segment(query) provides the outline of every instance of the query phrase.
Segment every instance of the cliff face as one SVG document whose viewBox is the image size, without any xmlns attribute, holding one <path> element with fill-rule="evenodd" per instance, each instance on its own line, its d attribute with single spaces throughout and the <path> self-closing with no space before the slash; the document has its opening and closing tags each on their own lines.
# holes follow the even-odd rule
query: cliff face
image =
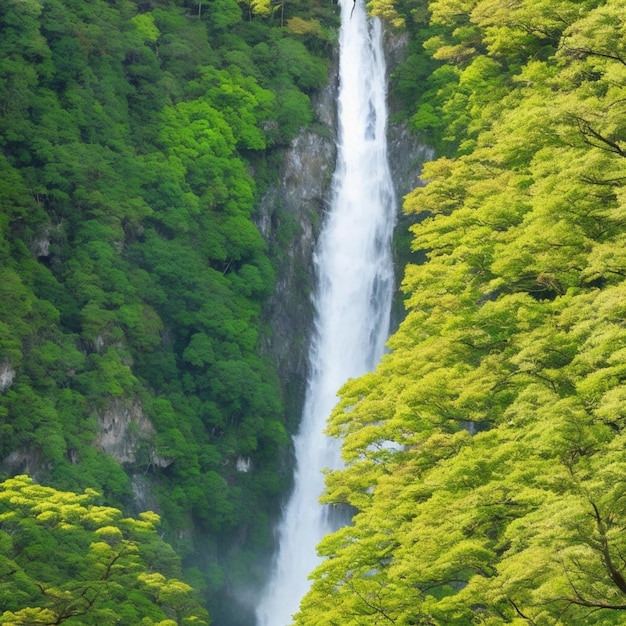
<svg viewBox="0 0 626 626">
<path fill-rule="evenodd" d="M 264 348 L 276 364 L 284 393 L 289 431 L 296 431 L 306 383 L 308 347 L 313 323 L 313 308 L 312 293 L 315 281 L 313 258 L 315 244 L 328 198 L 336 156 L 336 133 L 335 104 L 337 88 L 336 68 L 332 70 L 328 86 L 319 92 L 313 100 L 318 124 L 302 131 L 287 150 L 276 181 L 268 190 L 259 207 L 257 224 L 270 247 L 277 274 L 275 291 L 266 308 L 265 315 L 270 331 Z"/>
<path fill-rule="evenodd" d="M 313 325 L 313 308 L 312 293 L 315 283 L 313 254 L 326 203 L 329 197 L 336 156 L 336 105 L 338 73 L 336 62 L 330 74 L 329 85 L 318 93 L 314 101 L 318 124 L 301 132 L 287 151 L 277 179 L 265 195 L 259 208 L 257 223 L 263 235 L 270 245 L 273 257 L 277 260 L 277 280 L 275 292 L 266 309 L 266 321 L 271 330 L 266 343 L 267 352 L 277 365 L 285 396 L 289 430 L 295 432 L 301 411 L 307 376 L 309 340 Z M 409 221 L 401 215 L 402 197 L 420 183 L 421 164 L 431 156 L 432 150 L 420 143 L 405 122 L 391 122 L 388 127 L 388 155 L 399 207 L 397 231 L 400 236 L 407 231 Z M 388 32 L 385 38 L 385 49 L 389 75 L 406 55 L 407 35 Z M 394 314 L 394 327 L 403 314 L 402 306 L 398 302 Z M 398 265 L 398 281 L 404 258 L 401 250 Z M 390 112 L 394 111 L 393 94 L 390 94 Z"/>
<path fill-rule="evenodd" d="M 403 228 L 401 207 L 403 196 L 413 189 L 421 184 L 420 177 L 422 164 L 434 156 L 431 148 L 421 143 L 414 133 L 410 131 L 408 125 L 401 115 L 396 117 L 395 114 L 401 111 L 402 105 L 398 103 L 392 90 L 388 95 L 388 106 L 391 119 L 388 126 L 388 156 L 399 206 L 399 228 Z M 408 34 L 388 30 L 385 35 L 384 43 L 388 75 L 392 75 L 395 69 L 407 57 Z"/>
</svg>

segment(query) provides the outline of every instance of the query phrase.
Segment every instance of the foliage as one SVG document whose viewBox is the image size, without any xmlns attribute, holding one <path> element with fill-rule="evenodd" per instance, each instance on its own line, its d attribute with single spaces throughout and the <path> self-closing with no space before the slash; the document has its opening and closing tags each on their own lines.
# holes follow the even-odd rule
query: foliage
<svg viewBox="0 0 626 626">
<path fill-rule="evenodd" d="M 0 455 L 3 476 L 27 471 L 54 487 L 69 490 L 97 489 L 111 507 L 128 508 L 133 500 L 131 481 L 146 480 L 163 518 L 163 532 L 207 588 L 207 599 L 219 617 L 215 596 L 234 582 L 221 575 L 229 559 L 271 546 L 270 516 L 287 481 L 280 454 L 288 445 L 279 382 L 270 362 L 260 356 L 265 332 L 260 315 L 274 282 L 273 259 L 251 216 L 282 149 L 313 116 L 308 95 L 327 80 L 328 56 L 337 19 L 335 7 L 315 3 L 154 1 L 138 3 L 125 0 L 7 0 L 0 3 Z M 162 581 L 158 577 L 143 581 L 158 595 Z M 247 474 L 236 469 L 241 458 L 252 468 Z"/>
<path fill-rule="evenodd" d="M 394 2 L 394 10 L 406 16 L 408 30 L 420 28 L 425 50 L 435 60 L 424 91 L 415 90 L 414 124 L 438 142 L 440 157 L 423 168 L 424 185 L 406 196 L 405 209 L 421 219 L 412 227 L 413 247 L 426 261 L 406 267 L 403 285 L 408 313 L 376 372 L 347 383 L 328 426 L 329 433 L 343 440 L 344 469 L 328 474 L 325 502 L 354 506 L 353 524 L 325 538 L 318 549 L 327 558 L 312 576 L 313 585 L 294 620 L 298 624 L 521 624 L 621 624 L 626 608 L 624 477 L 625 458 L 624 319 L 624 95 L 626 76 L 623 0 L 574 2 L 561 1 L 437 0 L 429 2 L 430 22 L 423 24 L 422 2 Z"/>
<path fill-rule="evenodd" d="M 125 518 L 120 510 L 98 504 L 99 495 L 90 488 L 82 494 L 59 491 L 36 484 L 27 476 L 18 476 L 0 483 L 0 560 L 2 623 L 7 625 L 88 624 L 116 624 L 121 620 L 130 625 L 206 625 L 208 617 L 190 586 L 173 576 L 180 575 L 180 562 L 171 549 L 157 534 L 158 516 L 150 511 L 140 514 L 139 519 Z"/>
</svg>

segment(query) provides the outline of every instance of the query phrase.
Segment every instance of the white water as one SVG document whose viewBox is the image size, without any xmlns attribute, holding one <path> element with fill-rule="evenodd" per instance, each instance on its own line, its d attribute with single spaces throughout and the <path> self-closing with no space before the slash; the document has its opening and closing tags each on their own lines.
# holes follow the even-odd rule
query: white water
<svg viewBox="0 0 626 626">
<path fill-rule="evenodd" d="M 310 372 L 300 430 L 294 441 L 296 460 L 294 491 L 287 505 L 279 531 L 279 546 L 270 583 L 257 610 L 258 626 L 287 626 L 309 587 L 308 575 L 321 562 L 314 549 L 324 535 L 335 530 L 327 508 L 317 503 L 324 487 L 322 469 L 340 467 L 339 443 L 323 435 L 327 419 L 337 400 L 337 391 L 349 378 L 361 375 L 374 368 L 383 351 L 388 332 L 393 285 L 391 242 L 396 212 L 396 204 L 386 155 L 386 83 L 380 21 L 366 19 L 363 0 L 357 0 L 352 16 L 353 0 L 340 0 L 342 17 L 340 37 L 340 79 L 338 105 L 339 138 L 337 167 L 334 175 L 331 205 L 321 232 L 315 259 L 318 282 L 316 297 L 316 331 L 310 351 Z"/>
</svg>

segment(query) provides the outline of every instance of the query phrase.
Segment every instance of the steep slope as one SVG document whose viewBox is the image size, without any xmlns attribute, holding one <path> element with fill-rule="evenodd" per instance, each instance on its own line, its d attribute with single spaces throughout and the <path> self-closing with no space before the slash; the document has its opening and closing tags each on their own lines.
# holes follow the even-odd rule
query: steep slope
<svg viewBox="0 0 626 626">
<path fill-rule="evenodd" d="M 8 0 L 0 5 L 0 460 L 4 477 L 27 472 L 37 481 L 65 491 L 98 490 L 107 504 L 133 513 L 154 508 L 162 517 L 162 531 L 184 560 L 188 578 L 203 588 L 215 615 L 230 611 L 232 602 L 214 600 L 234 583 L 254 583 L 251 563 L 271 547 L 271 515 L 288 480 L 286 414 L 276 370 L 261 348 L 269 331 L 262 321 L 262 310 L 273 291 L 277 258 L 254 224 L 254 208 L 276 174 L 283 151 L 301 127 L 314 120 L 309 94 L 325 83 L 336 20 L 333 7 L 299 1 L 272 7 L 266 2 L 155 0 L 138 3 L 127 1 Z"/>
</svg>

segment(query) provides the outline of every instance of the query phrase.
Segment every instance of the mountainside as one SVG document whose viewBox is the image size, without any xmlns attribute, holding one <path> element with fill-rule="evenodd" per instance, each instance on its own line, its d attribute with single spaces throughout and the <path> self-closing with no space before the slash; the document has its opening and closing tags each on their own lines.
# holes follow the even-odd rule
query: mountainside
<svg viewBox="0 0 626 626">
<path fill-rule="evenodd" d="M 435 146 L 440 157 L 423 167 L 423 183 L 405 198 L 405 210 L 414 217 L 412 246 L 418 261 L 407 265 L 403 285 L 408 313 L 378 371 L 346 384 L 327 431 L 342 439 L 346 468 L 328 475 L 325 502 L 354 506 L 353 524 L 325 538 L 320 549 L 328 559 L 320 566 L 295 622 L 302 625 L 431 624 L 622 624 L 626 607 L 626 500 L 623 493 L 626 482 L 626 240 L 626 1 L 515 0 L 456 0 L 414 1 L 372 0 L 370 8 L 410 34 L 412 53 L 393 77 L 394 88 L 411 112 L 411 125 Z"/>
<path fill-rule="evenodd" d="M 292 432 L 308 313 L 300 293 L 285 300 L 303 322 L 294 326 L 274 294 L 306 281 L 315 224 L 298 237 L 297 207 L 313 219 L 325 196 L 311 181 L 328 178 L 333 146 L 322 138 L 333 122 L 317 117 L 310 98 L 327 85 L 338 24 L 333 2 L 249 0 L 5 0 L 0 3 L 0 481 L 0 621 L 4 624 L 217 624 L 241 626 L 252 621 L 248 606 L 272 547 L 271 526 L 290 478 L 288 433 Z M 326 557 L 295 620 L 299 625 L 621 624 L 626 610 L 626 440 L 626 174 L 626 0 L 371 0 L 367 5 L 409 49 L 391 76 L 392 144 L 405 145 L 404 123 L 437 153 L 403 203 L 413 243 L 402 286 L 407 313 L 377 371 L 346 383 L 327 430 L 342 440 L 346 468 L 328 475 L 325 501 L 354 507 L 353 524 L 327 537 L 319 548 Z M 396 158 L 395 170 L 410 180 L 420 167 Z M 270 335 L 269 318 L 289 336 L 289 345 Z"/>
<path fill-rule="evenodd" d="M 309 95 L 327 83 L 338 18 L 333 4 L 312 2 L 145 0 L 5 0 L 0 7 L 0 478 L 26 474 L 55 490 L 48 497 L 71 500 L 70 492 L 101 493 L 98 503 L 133 514 L 152 509 L 161 516 L 160 531 L 182 560 L 185 578 L 201 591 L 215 620 L 241 625 L 247 619 L 230 595 L 260 582 L 260 560 L 272 550 L 271 525 L 289 480 L 288 429 L 292 427 L 275 365 L 265 351 L 270 330 L 262 317 L 282 261 L 279 248 L 296 232 L 293 224 L 273 206 L 266 240 L 255 225 L 260 198 L 275 181 L 286 149 L 301 128 L 316 121 Z M 102 623 L 106 612 L 63 617 L 59 597 L 83 591 L 62 586 L 62 574 L 43 565 L 21 570 L 35 582 L 24 587 L 20 602 L 0 610 L 36 607 L 53 612 L 37 623 Z M 24 569 L 29 557 L 10 536 L 14 531 L 1 521 L 0 540 L 6 561 Z M 27 516 L 12 495 L 0 504 L 0 519 Z M 1 576 L 15 594 L 20 584 L 9 564 Z M 180 576 L 177 566 L 160 569 L 147 557 L 144 563 L 167 576 Z M 30 623 L 26 617 L 3 617 L 2 623 Z M 144 623 L 130 611 L 124 624 Z M 37 577 L 51 592 L 37 592 Z M 9 481 L 2 492 L 15 493 Z M 172 610 L 164 614 L 182 623 Z"/>
</svg>

